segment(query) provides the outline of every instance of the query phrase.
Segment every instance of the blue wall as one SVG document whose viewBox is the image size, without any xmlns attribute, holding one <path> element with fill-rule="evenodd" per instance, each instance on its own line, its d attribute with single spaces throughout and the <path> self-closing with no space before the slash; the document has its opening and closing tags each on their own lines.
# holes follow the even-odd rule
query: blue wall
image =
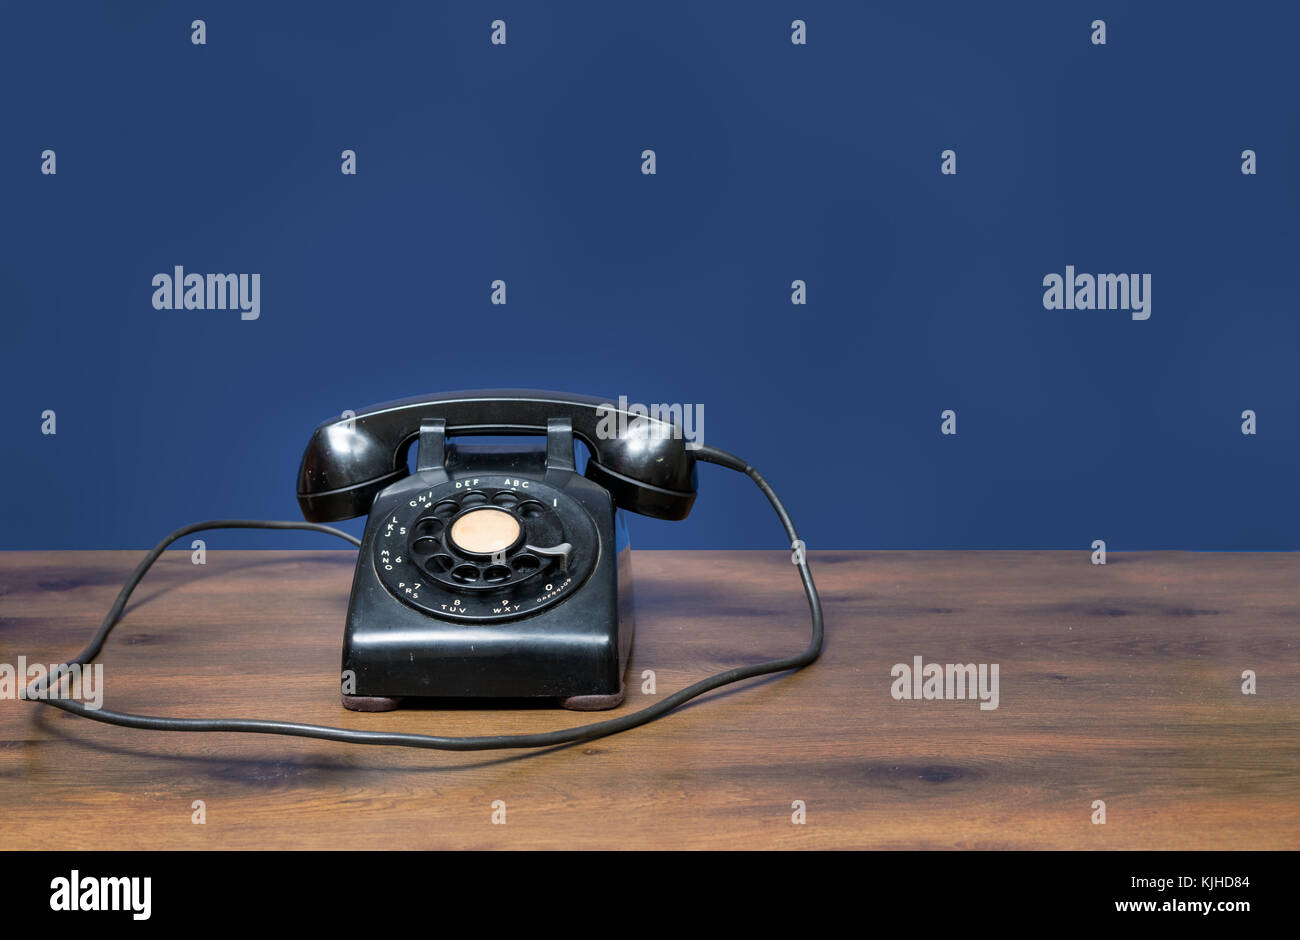
<svg viewBox="0 0 1300 940">
<path fill-rule="evenodd" d="M 8 3 L 0 11 L 0 394 L 2 398 L 0 548 L 143 548 L 180 523 L 218 516 L 297 518 L 294 471 L 310 430 L 339 411 L 429 391 L 517 385 L 705 406 L 705 440 L 747 456 L 784 495 L 811 548 L 1075 548 L 1292 549 L 1300 548 L 1300 331 L 1295 287 L 1300 246 L 1300 67 L 1297 6 L 1161 3 L 799 3 L 769 4 L 256 4 L 145 4 L 135 13 L 74 4 Z M 697 510 L 685 525 L 633 519 L 633 543 L 643 547 L 781 547 L 780 531 L 756 490 L 730 472 L 704 467 Z M 262 313 L 247 323 L 232 311 L 154 310 L 152 277 L 178 264 L 191 272 L 259 272 Z M 1151 319 L 1120 311 L 1044 309 L 1042 278 L 1071 264 L 1081 271 L 1151 273 Z M 228 533 L 210 546 L 335 547 L 308 534 Z M 207 45 L 190 44 L 193 17 L 207 18 Z M 808 21 L 808 45 L 790 44 L 793 18 Z M 491 45 L 489 23 L 507 20 L 507 46 Z M 356 150 L 358 175 L 340 174 L 340 151 Z M 957 151 L 957 175 L 940 174 L 940 151 Z M 792 280 L 807 281 L 808 305 L 790 304 Z M 940 435 L 942 410 L 957 412 L 957 436 Z M 1094 18 L 1107 20 L 1107 45 L 1089 42 Z M 489 303 L 495 278 L 507 281 L 507 306 Z M 641 175 L 643 149 L 657 151 L 657 175 Z M 1240 173 L 1245 148 L 1257 151 L 1258 175 Z M 57 175 L 40 174 L 44 149 L 56 150 Z M 1241 434 L 1243 410 L 1257 412 L 1258 434 Z M 44 410 L 57 412 L 57 435 L 40 433 Z"/>
</svg>

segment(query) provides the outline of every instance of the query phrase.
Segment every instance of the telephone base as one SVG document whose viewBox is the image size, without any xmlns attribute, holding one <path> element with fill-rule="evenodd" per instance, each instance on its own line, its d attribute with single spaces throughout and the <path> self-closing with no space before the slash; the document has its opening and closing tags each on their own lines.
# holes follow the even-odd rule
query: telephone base
<svg viewBox="0 0 1300 940">
<path fill-rule="evenodd" d="M 344 635 L 341 674 L 354 678 L 341 702 L 349 710 L 379 712 L 405 707 L 439 707 L 439 700 L 486 708 L 500 707 L 512 699 L 582 711 L 612 709 L 623 703 L 625 673 L 634 630 L 630 550 L 623 518 L 609 492 L 574 471 L 572 430 L 566 421 L 549 422 L 546 446 L 502 448 L 444 444 L 442 424 L 421 427 L 419 471 L 376 495 L 358 556 Z M 509 525 L 515 542 L 500 551 L 500 560 L 459 541 L 458 526 L 477 517 L 482 525 Z"/>
</svg>

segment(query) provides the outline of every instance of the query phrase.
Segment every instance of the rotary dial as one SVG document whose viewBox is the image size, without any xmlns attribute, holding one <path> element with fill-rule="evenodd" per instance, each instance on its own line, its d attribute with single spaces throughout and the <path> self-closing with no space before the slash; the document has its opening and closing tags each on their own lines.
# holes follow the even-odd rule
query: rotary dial
<svg viewBox="0 0 1300 940">
<path fill-rule="evenodd" d="M 502 620 L 526 615 L 562 600 L 586 579 L 594 566 L 598 549 L 594 525 L 583 507 L 561 491 L 538 480 L 489 475 L 452 480 L 406 498 L 377 526 L 372 559 L 383 583 L 399 599 L 422 610 L 453 620 Z"/>
</svg>

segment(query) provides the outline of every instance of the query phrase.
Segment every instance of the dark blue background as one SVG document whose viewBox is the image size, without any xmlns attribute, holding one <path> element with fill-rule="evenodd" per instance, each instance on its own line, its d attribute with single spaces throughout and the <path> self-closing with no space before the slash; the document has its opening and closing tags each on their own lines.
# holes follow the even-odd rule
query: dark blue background
<svg viewBox="0 0 1300 940">
<path fill-rule="evenodd" d="M 144 547 L 178 524 L 214 516 L 297 518 L 294 472 L 311 429 L 340 410 L 425 392 L 506 385 L 705 405 L 705 440 L 747 456 L 781 491 L 811 548 L 1086 548 L 1293 549 L 1300 547 L 1300 392 L 1296 287 L 1300 203 L 1297 6 L 1229 3 L 798 3 L 190 4 L 6 4 L 0 14 L 0 267 L 2 548 Z M 739 477 L 706 466 L 695 514 L 683 525 L 633 518 L 640 547 L 780 547 L 780 531 L 758 493 Z M 179 264 L 191 272 L 260 272 L 262 318 L 243 323 L 236 312 L 154 311 L 150 278 Z M 1082 272 L 1151 272 L 1153 316 L 1135 323 L 1126 312 L 1044 310 L 1042 277 L 1070 263 Z M 209 545 L 334 547 L 311 534 L 227 533 Z M 508 46 L 489 44 L 490 20 L 508 21 Z M 939 413 L 956 409 L 959 435 L 941 437 Z M 793 18 L 808 20 L 808 46 L 789 43 Z M 809 282 L 807 307 L 789 304 L 793 279 Z M 1091 46 L 1089 22 L 1107 20 L 1108 45 Z M 192 18 L 207 19 L 208 45 L 190 44 Z M 958 151 L 958 176 L 938 172 L 943 149 Z M 508 282 L 508 306 L 488 303 L 493 279 Z M 57 150 L 57 176 L 39 174 L 42 149 Z M 657 150 L 658 176 L 640 174 L 642 149 Z M 358 176 L 339 173 L 344 148 L 357 150 Z M 1258 412 L 1258 436 L 1239 433 L 1244 408 Z M 40 413 L 57 411 L 58 436 L 40 435 Z M 1240 174 L 1244 148 L 1258 152 L 1258 176 Z"/>
</svg>

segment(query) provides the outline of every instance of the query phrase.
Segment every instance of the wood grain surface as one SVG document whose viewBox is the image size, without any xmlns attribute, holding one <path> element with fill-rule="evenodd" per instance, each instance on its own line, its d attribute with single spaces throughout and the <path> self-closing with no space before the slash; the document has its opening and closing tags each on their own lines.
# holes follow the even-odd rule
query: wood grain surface
<svg viewBox="0 0 1300 940">
<path fill-rule="evenodd" d="M 812 552 L 813 569 L 827 608 L 825 656 L 809 669 L 714 692 L 652 725 L 599 741 L 536 752 L 449 753 L 250 735 L 137 731 L 90 722 L 31 702 L 0 700 L 0 838 L 5 848 L 1103 848 L 1300 848 L 1300 554 L 1111 553 L 1107 566 L 1094 566 L 1086 552 Z M 339 706 L 337 676 L 352 552 L 209 552 L 206 566 L 191 565 L 188 552 L 168 552 L 144 582 L 104 652 L 107 707 L 158 715 L 256 717 L 453 735 L 552 729 L 603 717 L 545 709 L 444 709 L 356 715 Z M 638 626 L 626 712 L 652 700 L 638 688 L 643 669 L 656 673 L 657 697 L 728 666 L 790 654 L 806 645 L 809 621 L 795 572 L 784 552 L 641 552 L 634 555 Z M 140 552 L 0 552 L 0 662 L 58 662 L 82 649 Z M 894 701 L 890 667 L 919 655 L 927 662 L 1000 664 L 999 708 L 981 711 L 976 701 Z M 1242 694 L 1242 672 L 1258 674 L 1258 694 Z M 795 800 L 806 802 L 806 825 L 791 823 Z M 1107 823 L 1092 823 L 1094 800 L 1105 800 Z M 496 800 L 506 804 L 506 825 L 491 823 Z M 205 805 L 206 824 L 191 822 L 197 800 Z"/>
</svg>

